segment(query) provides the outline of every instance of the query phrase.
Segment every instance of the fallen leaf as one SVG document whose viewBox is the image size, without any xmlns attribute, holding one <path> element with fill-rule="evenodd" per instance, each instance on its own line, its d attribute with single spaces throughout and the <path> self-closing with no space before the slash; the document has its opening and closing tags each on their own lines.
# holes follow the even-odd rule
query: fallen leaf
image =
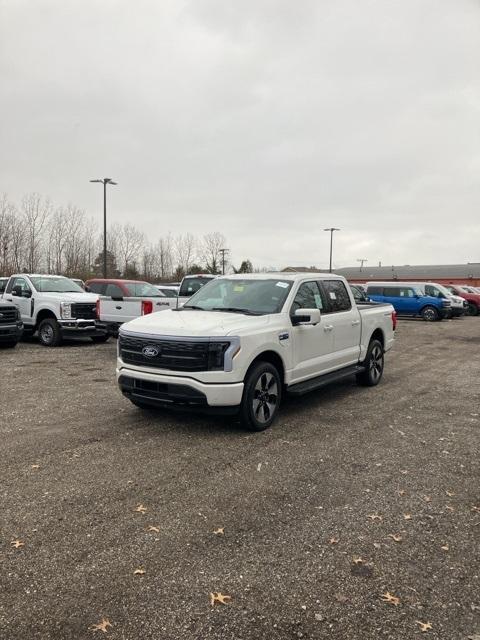
<svg viewBox="0 0 480 640">
<path fill-rule="evenodd" d="M 348 597 L 343 594 L 339 593 L 336 593 L 334 597 L 335 597 L 336 600 L 341 603 L 347 602 L 348 598 Z"/>
<path fill-rule="evenodd" d="M 150 525 L 149 526 L 147 530 L 147 531 L 152 532 L 160 533 L 160 528 L 156 526 Z"/>
<path fill-rule="evenodd" d="M 231 596 L 222 594 L 223 593 L 217 592 L 211 592 L 210 595 L 210 602 L 211 606 L 214 606 L 216 601 L 217 602 L 221 604 L 228 604 L 227 600 L 228 601 L 231 600 Z"/>
<path fill-rule="evenodd" d="M 404 519 L 406 520 L 410 520 L 412 519 L 412 515 L 408 513 L 407 514 L 403 514 Z"/>
<path fill-rule="evenodd" d="M 143 575 L 147 572 L 143 569 L 141 568 L 137 568 L 134 572 L 133 571 L 134 575 Z"/>
<path fill-rule="evenodd" d="M 400 470 L 400 473 L 404 475 L 408 474 L 408 470 Z"/>
<path fill-rule="evenodd" d="M 367 517 L 373 521 L 377 520 L 382 522 L 383 518 L 381 515 L 377 514 L 369 514 Z"/>
<path fill-rule="evenodd" d="M 212 532 L 216 535 L 224 535 L 224 527 L 220 527 L 222 528 L 218 528 Z"/>
<path fill-rule="evenodd" d="M 25 544 L 23 541 L 16 539 L 18 540 L 12 540 L 10 544 L 15 548 L 17 549 L 26 545 Z"/>
<path fill-rule="evenodd" d="M 101 622 L 98 624 L 93 625 L 90 629 L 91 630 L 95 632 L 98 631 L 102 631 L 103 633 L 107 633 L 107 627 L 109 627 L 113 626 L 108 619 L 104 618 L 102 618 Z"/>
<path fill-rule="evenodd" d="M 403 490 L 399 490 L 398 493 L 401 496 L 405 495 L 406 491 L 402 489 Z"/>
<path fill-rule="evenodd" d="M 353 557 L 352 562 L 357 565 L 360 564 L 362 564 L 364 562 L 362 558 L 360 557 Z"/>
<path fill-rule="evenodd" d="M 39 469 L 40 467 L 40 465 L 38 464 L 32 464 L 31 467 L 31 469 Z"/>
<path fill-rule="evenodd" d="M 379 543 L 374 542 L 373 545 L 376 549 L 380 549 L 381 548 L 381 544 Z"/>
<path fill-rule="evenodd" d="M 427 632 L 427 631 L 432 629 L 432 626 L 430 622 L 424 623 L 420 621 L 417 620 L 416 622 L 419 626 L 420 624 L 420 631 L 423 632 Z"/>
<path fill-rule="evenodd" d="M 382 593 L 380 597 L 383 602 L 391 604 L 394 606 L 398 606 L 400 603 L 400 599 L 392 594 L 388 592 L 387 592 L 383 594 Z"/>
<path fill-rule="evenodd" d="M 449 551 L 449 545 L 447 544 L 443 545 L 445 546 L 441 546 L 441 549 L 445 551 Z"/>
<path fill-rule="evenodd" d="M 339 539 L 334 537 L 331 537 L 329 540 L 329 544 L 333 545 L 338 543 L 339 541 Z"/>
<path fill-rule="evenodd" d="M 141 513 L 145 513 L 147 512 L 147 508 L 142 505 L 144 504 L 140 504 L 136 507 L 135 511 Z"/>
<path fill-rule="evenodd" d="M 455 493 L 451 491 L 447 490 L 445 492 L 447 496 L 451 497 L 455 495 Z"/>
<path fill-rule="evenodd" d="M 397 534 L 388 534 L 388 537 L 392 538 L 395 542 L 401 542 L 403 539 L 401 535 Z"/>
<path fill-rule="evenodd" d="M 478 506 L 472 506 L 471 509 L 472 512 L 476 512 L 480 513 L 480 507 Z"/>
<path fill-rule="evenodd" d="M 424 501 L 427 502 L 431 502 L 431 497 L 426 495 L 424 496 L 423 497 Z"/>
<path fill-rule="evenodd" d="M 455 510 L 454 507 L 450 506 L 451 505 L 446 505 L 445 509 L 446 508 L 448 510 L 453 512 Z"/>
</svg>

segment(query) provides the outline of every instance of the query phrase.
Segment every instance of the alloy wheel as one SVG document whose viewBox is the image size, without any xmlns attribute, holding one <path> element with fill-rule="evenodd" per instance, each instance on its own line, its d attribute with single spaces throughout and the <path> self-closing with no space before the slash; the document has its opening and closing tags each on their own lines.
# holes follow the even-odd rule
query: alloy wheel
<svg viewBox="0 0 480 640">
<path fill-rule="evenodd" d="M 255 419 L 262 423 L 268 422 L 276 410 L 278 402 L 278 391 L 276 379 L 270 372 L 263 372 L 260 376 L 254 388 L 253 401 L 253 412 Z"/>
</svg>

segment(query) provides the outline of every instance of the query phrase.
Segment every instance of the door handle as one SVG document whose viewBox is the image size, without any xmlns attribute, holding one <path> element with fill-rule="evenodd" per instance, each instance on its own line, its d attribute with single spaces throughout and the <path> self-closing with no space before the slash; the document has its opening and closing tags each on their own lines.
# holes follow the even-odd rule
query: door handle
<svg viewBox="0 0 480 640">
<path fill-rule="evenodd" d="M 11 302 L 13 302 L 13 299 L 11 298 L 4 298 L 7 300 Z"/>
<path fill-rule="evenodd" d="M 115 307 L 117 310 L 121 310 L 123 308 L 121 306 L 117 306 Z"/>
<path fill-rule="evenodd" d="M 324 326 L 324 331 L 330 331 L 334 329 L 333 325 L 328 325 Z"/>
<path fill-rule="evenodd" d="M 360 320 L 356 320 L 351 322 L 352 326 L 356 326 L 360 324 Z"/>
</svg>

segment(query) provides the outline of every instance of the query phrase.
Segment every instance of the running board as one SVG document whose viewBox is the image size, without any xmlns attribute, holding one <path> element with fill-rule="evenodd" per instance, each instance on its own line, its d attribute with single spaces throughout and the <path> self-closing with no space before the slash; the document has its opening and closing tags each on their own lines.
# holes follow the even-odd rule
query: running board
<svg viewBox="0 0 480 640">
<path fill-rule="evenodd" d="M 353 365 L 342 369 L 295 384 L 291 386 L 287 387 L 287 394 L 292 395 L 299 396 L 320 388 L 334 382 L 336 382 L 346 377 L 363 372 L 365 370 L 364 367 L 357 365 Z"/>
</svg>

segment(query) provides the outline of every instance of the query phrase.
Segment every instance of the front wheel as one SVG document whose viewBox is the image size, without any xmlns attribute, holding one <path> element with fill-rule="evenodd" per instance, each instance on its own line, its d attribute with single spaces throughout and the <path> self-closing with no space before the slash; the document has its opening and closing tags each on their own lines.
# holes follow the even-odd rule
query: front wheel
<svg viewBox="0 0 480 640">
<path fill-rule="evenodd" d="M 479 309 L 475 303 L 469 302 L 468 305 L 468 307 L 466 311 L 467 315 L 472 316 L 477 316 L 479 313 Z"/>
<path fill-rule="evenodd" d="M 277 415 L 281 399 L 281 381 L 279 373 L 275 366 L 267 362 L 259 362 L 247 375 L 245 382 L 244 391 L 240 410 L 242 423 L 245 428 L 251 431 L 262 431 L 270 427 Z"/>
<path fill-rule="evenodd" d="M 368 348 L 366 357 L 363 363 L 364 371 L 358 374 L 357 375 L 357 382 L 364 386 L 376 386 L 380 381 L 382 377 L 384 368 L 384 353 L 383 346 L 379 340 L 373 338 Z"/>
<path fill-rule="evenodd" d="M 437 321 L 441 319 L 438 311 L 435 307 L 431 306 L 427 306 L 422 309 L 421 314 L 423 320 L 431 322 Z"/>
<path fill-rule="evenodd" d="M 54 347 L 58 346 L 62 343 L 62 339 L 61 330 L 59 325 L 55 318 L 45 318 L 40 324 L 38 328 L 38 332 L 39 342 L 44 346 L 50 347 Z"/>
<path fill-rule="evenodd" d="M 107 334 L 95 336 L 91 336 L 91 340 L 96 344 L 103 343 L 107 342 L 110 336 L 108 333 Z"/>
</svg>

